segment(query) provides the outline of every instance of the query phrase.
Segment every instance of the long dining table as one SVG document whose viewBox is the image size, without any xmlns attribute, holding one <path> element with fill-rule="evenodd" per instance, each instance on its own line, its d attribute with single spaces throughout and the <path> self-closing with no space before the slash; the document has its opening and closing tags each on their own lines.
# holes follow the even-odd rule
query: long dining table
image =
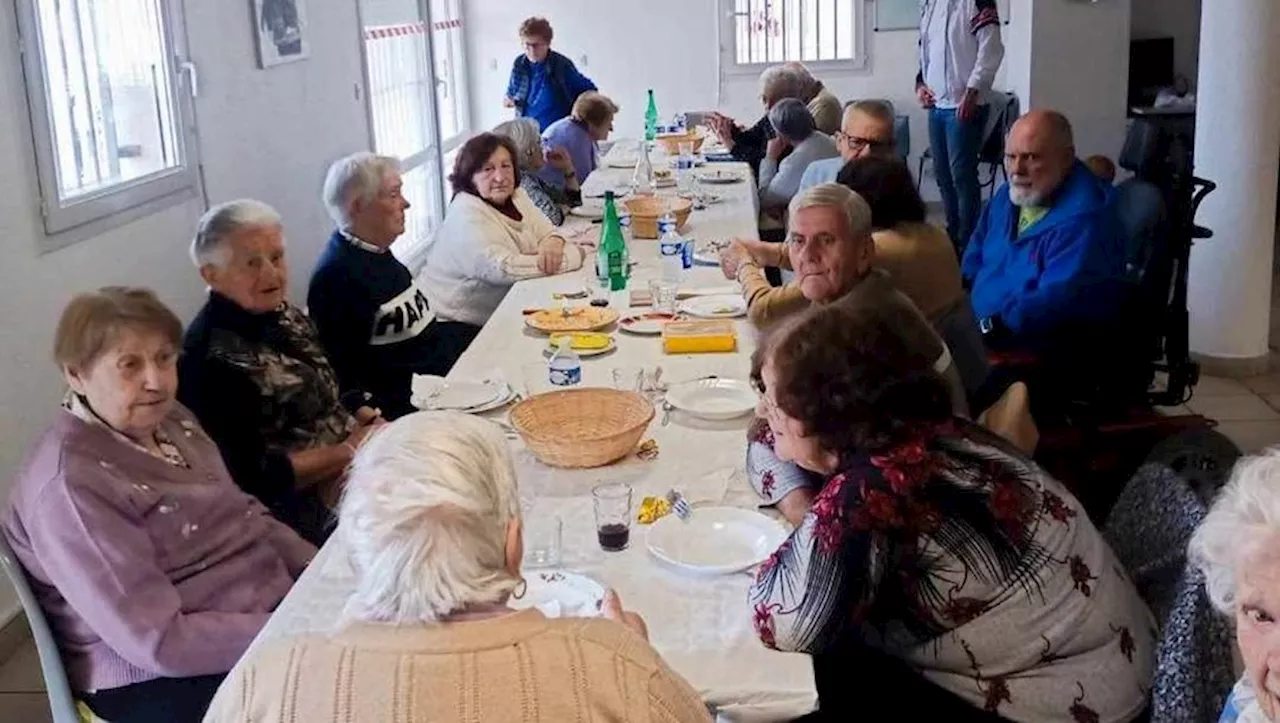
<svg viewBox="0 0 1280 723">
<path fill-rule="evenodd" d="M 757 500 L 744 475 L 746 419 L 723 422 L 700 421 L 675 410 L 664 425 L 659 410 L 644 437 L 658 443 L 658 457 L 646 462 L 633 455 L 605 468 L 563 471 L 542 465 L 517 438 L 511 441 L 526 517 L 558 516 L 562 525 L 562 567 L 591 577 L 618 592 L 625 608 L 641 614 L 648 624 L 651 643 L 666 661 L 699 692 L 720 721 L 779 721 L 805 715 L 817 706 L 810 657 L 765 649 L 755 634 L 747 601 L 750 573 L 711 577 L 691 576 L 662 565 L 647 552 L 644 526 L 633 523 L 630 547 L 620 552 L 602 552 L 596 538 L 590 490 L 599 483 L 619 481 L 632 485 L 636 501 L 677 487 L 691 502 L 755 508 Z M 522 311 L 555 304 L 554 295 L 575 292 L 594 280 L 593 253 L 588 252 L 587 270 L 517 282 L 453 370 L 450 379 L 504 379 L 520 390 L 531 367 L 545 362 L 546 337 L 526 329 Z M 613 369 L 661 368 L 667 384 L 711 376 L 746 379 L 756 335 L 745 319 L 738 319 L 738 349 L 732 353 L 673 356 L 664 353 L 660 339 L 616 333 L 616 351 L 582 361 L 584 385 L 611 386 Z M 343 624 L 343 611 L 355 578 L 337 534 L 321 550 L 253 644 L 290 634 L 333 632 Z M 706 167 L 741 174 L 742 182 L 703 187 L 720 199 L 693 212 L 681 233 L 701 244 L 720 239 L 755 236 L 758 205 L 755 186 L 746 164 L 717 163 Z M 584 194 L 592 198 L 607 189 L 626 189 L 632 170 L 620 167 L 619 157 L 635 153 L 635 141 L 618 143 L 584 185 Z M 631 238 L 628 248 L 635 263 L 629 288 L 642 289 L 661 273 L 657 241 Z M 717 266 L 694 266 L 683 286 L 696 290 L 723 288 L 728 284 Z M 571 215 L 562 229 L 571 242 L 599 236 L 599 224 Z M 668 159 L 659 152 L 653 155 L 655 168 L 667 167 Z M 629 296 L 615 293 L 614 306 L 626 306 Z M 506 416 L 505 408 L 485 416 Z"/>
</svg>

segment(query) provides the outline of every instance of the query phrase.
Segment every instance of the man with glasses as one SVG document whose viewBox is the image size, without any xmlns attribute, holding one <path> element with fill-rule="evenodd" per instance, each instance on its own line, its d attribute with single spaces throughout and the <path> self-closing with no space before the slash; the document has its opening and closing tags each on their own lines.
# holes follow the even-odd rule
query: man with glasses
<svg viewBox="0 0 1280 723">
<path fill-rule="evenodd" d="M 834 135 L 840 157 L 820 160 L 809 164 L 801 179 L 800 191 L 825 183 L 834 183 L 840 171 L 849 161 L 869 156 L 891 156 L 896 153 L 894 134 L 894 113 L 887 102 L 875 100 L 865 100 L 849 103 L 845 109 L 840 130 Z"/>
<path fill-rule="evenodd" d="M 580 73 L 573 62 L 565 56 L 551 50 L 551 43 L 554 35 L 551 25 L 544 17 L 530 17 L 521 24 L 520 32 L 525 52 L 514 60 L 504 104 L 507 108 L 515 108 L 519 117 L 530 117 L 538 122 L 540 131 L 544 131 L 554 122 L 568 116 L 576 99 L 584 92 L 597 90 L 596 84 Z"/>
</svg>

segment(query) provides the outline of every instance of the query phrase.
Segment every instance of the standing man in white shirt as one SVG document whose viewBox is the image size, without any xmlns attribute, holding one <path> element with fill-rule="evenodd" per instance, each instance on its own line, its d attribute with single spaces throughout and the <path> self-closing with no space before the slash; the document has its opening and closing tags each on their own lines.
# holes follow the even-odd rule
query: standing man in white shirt
<svg viewBox="0 0 1280 723">
<path fill-rule="evenodd" d="M 982 209 L 977 164 L 989 111 L 987 96 L 1004 54 L 999 18 L 995 0 L 925 0 L 921 18 L 919 48 L 920 71 L 916 80 L 916 97 L 929 114 L 929 133 L 935 176 L 944 203 L 948 232 L 959 253 L 963 252 Z"/>
</svg>

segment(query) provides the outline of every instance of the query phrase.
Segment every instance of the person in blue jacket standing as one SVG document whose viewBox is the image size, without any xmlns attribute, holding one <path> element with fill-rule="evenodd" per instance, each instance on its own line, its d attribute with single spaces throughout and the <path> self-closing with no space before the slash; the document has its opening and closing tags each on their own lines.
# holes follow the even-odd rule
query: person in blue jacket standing
<svg viewBox="0 0 1280 723">
<path fill-rule="evenodd" d="M 538 122 L 540 131 L 569 114 L 574 102 L 581 93 L 597 90 L 596 84 L 579 72 L 572 60 L 552 50 L 550 46 L 554 35 L 551 25 L 544 17 L 530 17 L 522 23 L 519 31 L 526 51 L 514 60 L 504 103 L 506 107 L 516 109 L 518 116 L 532 118 Z"/>
<path fill-rule="evenodd" d="M 989 348 L 1060 352 L 1082 347 L 1085 340 L 1113 330 L 1126 299 L 1128 284 L 1125 279 L 1125 235 L 1114 207 L 1115 191 L 1076 159 L 1071 125 L 1061 113 L 1039 110 L 1027 113 L 1014 124 L 1007 139 L 1005 161 L 1010 180 L 995 195 L 984 210 L 964 254 L 961 273 L 971 289 L 971 302 Z"/>
</svg>

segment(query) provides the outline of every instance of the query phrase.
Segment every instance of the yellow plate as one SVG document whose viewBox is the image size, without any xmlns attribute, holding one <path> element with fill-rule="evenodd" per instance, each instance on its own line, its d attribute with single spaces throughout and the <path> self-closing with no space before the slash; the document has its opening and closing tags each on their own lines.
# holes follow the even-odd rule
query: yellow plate
<svg viewBox="0 0 1280 723">
<path fill-rule="evenodd" d="M 583 351 L 600 350 L 608 347 L 613 339 L 607 334 L 583 332 L 567 334 L 552 334 L 549 338 L 549 345 L 554 348 L 558 347 L 562 339 L 566 337 L 570 338 L 570 347 L 575 351 Z"/>
</svg>

